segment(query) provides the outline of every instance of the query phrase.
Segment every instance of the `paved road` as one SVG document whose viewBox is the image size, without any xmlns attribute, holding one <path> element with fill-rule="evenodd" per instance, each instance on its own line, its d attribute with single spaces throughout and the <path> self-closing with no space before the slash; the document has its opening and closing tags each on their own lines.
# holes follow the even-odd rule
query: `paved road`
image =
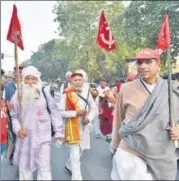
<svg viewBox="0 0 179 181">
<path fill-rule="evenodd" d="M 103 139 L 96 139 L 94 135 L 94 133 L 92 133 L 91 138 L 91 150 L 86 150 L 83 155 L 81 161 L 82 159 L 82 175 L 84 180 L 111 180 L 110 175 L 111 170 L 112 166 L 111 155 L 109 149 L 109 143 L 108 143 Z M 52 156 L 51 160 L 52 170 L 52 176 L 53 180 L 70 180 L 70 177 L 68 173 L 64 168 L 65 163 L 68 157 L 68 151 L 67 147 L 57 148 L 53 145 L 52 146 Z M 1 178 L 3 180 L 18 180 L 18 177 L 17 172 L 15 167 L 9 165 L 8 161 L 5 161 L 4 164 L 3 172 Z M 177 180 L 179 180 L 179 171 L 177 175 Z M 36 173 L 34 177 L 36 178 Z"/>
<path fill-rule="evenodd" d="M 112 166 L 111 155 L 109 149 L 109 143 L 108 143 L 103 139 L 96 139 L 94 135 L 94 133 L 92 133 L 91 138 L 91 150 L 86 150 L 83 154 L 81 161 L 82 159 L 82 167 L 81 165 L 83 179 L 86 180 L 110 180 L 110 174 Z M 53 180 L 70 180 L 70 177 L 68 173 L 65 169 L 64 166 L 66 161 L 68 157 L 68 151 L 67 147 L 57 148 L 53 145 L 52 146 L 52 156 L 51 160 L 52 170 L 52 176 Z M 1 178 L 3 180 L 18 180 L 18 177 L 17 172 L 15 167 L 8 165 L 10 164 L 6 161 L 5 160 L 4 165 L 3 172 Z M 35 173 L 35 177 L 36 179 L 36 175 Z"/>
</svg>

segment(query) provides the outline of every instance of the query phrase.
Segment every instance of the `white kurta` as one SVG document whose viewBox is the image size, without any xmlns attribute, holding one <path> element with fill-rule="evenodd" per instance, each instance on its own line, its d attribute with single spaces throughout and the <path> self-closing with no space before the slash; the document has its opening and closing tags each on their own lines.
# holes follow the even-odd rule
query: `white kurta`
<svg viewBox="0 0 179 181">
<path fill-rule="evenodd" d="M 80 146 L 82 150 L 86 149 L 90 149 L 90 133 L 92 130 L 92 124 L 91 124 L 94 119 L 97 115 L 97 107 L 91 94 L 89 94 L 89 96 L 88 100 L 89 106 L 87 106 L 87 109 L 88 113 L 87 118 L 88 118 L 90 122 L 88 125 L 84 126 L 83 125 L 81 122 L 81 119 L 82 121 L 83 117 L 79 116 L 79 120 L 80 134 L 81 139 L 80 142 Z M 61 112 L 62 117 L 65 118 L 69 118 L 76 117 L 76 111 L 66 111 L 66 107 L 65 103 L 66 99 L 66 94 L 62 94 L 64 95 L 61 95 L 59 100 L 56 99 L 59 108 Z M 86 105 L 85 101 L 80 98 L 79 99 L 79 105 L 80 109 L 85 109 Z M 85 91 L 88 89 L 83 89 L 82 93 L 80 95 L 87 99 L 88 91 Z"/>
<path fill-rule="evenodd" d="M 100 130 L 100 126 L 99 113 L 99 97 L 100 96 L 96 97 L 95 101 L 97 108 L 97 115 L 94 120 L 94 125 L 93 123 L 95 131 L 96 135 L 101 135 L 102 134 Z"/>
</svg>

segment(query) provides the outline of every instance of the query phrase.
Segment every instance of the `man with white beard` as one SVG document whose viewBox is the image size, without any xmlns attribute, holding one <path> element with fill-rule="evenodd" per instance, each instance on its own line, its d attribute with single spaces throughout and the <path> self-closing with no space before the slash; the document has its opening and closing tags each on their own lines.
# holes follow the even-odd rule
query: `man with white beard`
<svg viewBox="0 0 179 181">
<path fill-rule="evenodd" d="M 68 171 L 72 172 L 72 180 L 82 180 L 81 170 L 80 167 L 81 163 L 80 162 L 80 158 L 82 154 L 85 149 L 90 149 L 90 141 L 91 123 L 96 116 L 97 114 L 96 112 L 97 108 L 91 94 L 89 94 L 89 98 L 87 100 L 88 92 L 86 89 L 83 89 L 84 82 L 84 78 L 82 74 L 76 72 L 71 75 L 71 87 L 67 89 L 60 100 L 60 104 L 59 105 L 62 116 L 65 120 L 65 141 L 68 145 L 69 149 L 69 158 L 67 162 L 65 167 Z"/>
<path fill-rule="evenodd" d="M 21 96 L 22 114 L 22 128 L 20 123 L 19 116 L 20 109 L 18 101 L 17 92 L 16 92 L 11 101 L 12 105 L 11 113 L 13 130 L 17 137 L 16 136 L 15 150 L 13 159 L 13 163 L 19 168 L 19 180 L 33 180 L 33 173 L 36 169 L 38 172 L 38 180 L 51 180 L 50 156 L 51 152 L 51 122 L 55 133 L 54 138 L 55 136 L 56 141 L 61 140 L 62 142 L 63 130 L 64 132 L 62 118 L 56 105 L 53 99 L 48 91 L 44 90 L 46 97 L 46 99 L 42 91 L 41 82 L 40 78 L 41 74 L 34 66 L 30 66 L 23 69 L 23 82 Z M 47 110 L 47 106 L 49 107 L 50 113 Z"/>
</svg>

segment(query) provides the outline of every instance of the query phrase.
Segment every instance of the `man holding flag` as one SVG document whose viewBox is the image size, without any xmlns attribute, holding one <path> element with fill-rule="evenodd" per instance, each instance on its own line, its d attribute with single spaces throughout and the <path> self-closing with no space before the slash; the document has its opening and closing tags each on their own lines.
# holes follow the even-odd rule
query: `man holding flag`
<svg viewBox="0 0 179 181">
<path fill-rule="evenodd" d="M 18 47 L 22 50 L 24 50 L 24 47 L 22 39 L 21 27 L 20 22 L 18 17 L 17 8 L 15 4 L 13 6 L 13 10 L 11 19 L 9 29 L 8 28 L 7 40 L 13 43 L 14 45 L 14 50 L 15 64 L 14 71 L 15 69 L 16 79 L 17 94 L 18 98 L 20 107 L 20 116 L 21 128 L 23 125 L 22 126 L 21 114 L 21 102 L 20 87 L 21 79 L 20 74 L 20 70 L 21 70 L 24 68 L 20 69 L 18 57 Z M 13 94 L 15 90 L 15 89 L 13 88 L 14 89 Z M 12 96 L 13 95 L 9 96 L 12 97 Z M 9 98 L 8 102 L 10 100 Z"/>
<path fill-rule="evenodd" d="M 24 47 L 22 39 L 21 27 L 20 22 L 18 17 L 18 13 L 16 5 L 14 3 L 13 8 L 13 10 L 9 27 L 7 35 L 7 40 L 14 44 L 14 50 L 15 64 L 14 71 L 15 81 L 12 81 L 8 83 L 5 87 L 5 99 L 9 110 L 11 109 L 11 105 L 9 102 L 17 89 L 18 94 L 18 98 L 20 107 L 21 107 L 20 95 L 20 90 L 22 78 L 22 72 L 23 66 L 19 64 L 18 55 L 18 47 L 22 50 L 24 50 Z M 10 158 L 10 162 L 12 162 L 13 152 Z M 11 117 L 8 110 L 8 115 L 10 119 Z M 20 109 L 20 118 L 21 116 L 21 108 Z M 21 128 L 22 126 L 22 119 L 21 121 Z"/>
<path fill-rule="evenodd" d="M 121 89 L 116 104 L 113 125 L 113 134 L 112 141 L 113 149 L 117 150 L 113 160 L 113 167 L 111 176 L 113 180 L 128 180 L 140 179 L 144 180 L 163 179 L 169 179 L 174 180 L 176 175 L 177 168 L 176 163 L 175 149 L 172 140 L 178 140 L 177 133 L 178 126 L 175 128 L 169 128 L 170 119 L 169 121 L 168 85 L 167 81 L 158 76 L 160 69 L 160 56 L 155 50 L 149 49 L 145 49 L 139 52 L 135 58 L 137 64 L 137 68 L 140 79 L 124 84 Z M 179 89 L 177 86 L 173 88 L 175 102 L 174 107 L 176 115 L 175 116 L 177 122 L 179 123 Z"/>
<path fill-rule="evenodd" d="M 51 125 L 53 126 L 55 142 L 56 141 L 60 140 L 64 133 L 63 121 L 58 108 L 54 100 L 51 96 L 49 92 L 44 90 L 44 94 L 43 92 L 40 78 L 41 74 L 35 66 L 29 66 L 24 69 L 22 73 L 23 77 L 22 94 L 22 112 L 23 128 L 21 125 L 19 117 L 19 111 L 20 107 L 18 102 L 17 91 L 13 96 L 11 101 L 12 107 L 10 113 L 12 120 L 12 127 L 14 132 L 16 136 L 15 149 L 13 159 L 13 164 L 19 168 L 19 180 L 33 180 L 33 172 L 37 170 L 38 172 L 38 176 L 37 180 L 52 180 L 51 171 L 50 161 L 51 149 Z"/>
<path fill-rule="evenodd" d="M 179 139 L 178 134 L 179 126 L 177 125 L 171 124 L 171 102 L 168 101 L 171 99 L 171 94 L 168 89 L 169 83 L 158 75 L 160 70 L 161 65 L 159 51 L 147 48 L 138 53 L 134 60 L 136 60 L 138 73 L 140 79 L 124 84 L 119 94 L 115 110 L 113 125 L 113 130 L 112 145 L 114 150 L 117 150 L 113 160 L 113 167 L 111 176 L 113 180 L 135 180 L 133 179 L 142 180 L 151 180 L 156 179 L 163 180 L 175 180 L 177 168 L 175 149 L 173 141 L 177 142 Z M 157 47 L 165 50 L 170 47 L 169 26 L 167 27 L 167 20 L 165 16 L 165 20 L 159 35 L 159 38 Z M 173 104 L 173 109 L 175 121 L 179 124 L 179 87 L 176 83 L 172 88 Z"/>
</svg>

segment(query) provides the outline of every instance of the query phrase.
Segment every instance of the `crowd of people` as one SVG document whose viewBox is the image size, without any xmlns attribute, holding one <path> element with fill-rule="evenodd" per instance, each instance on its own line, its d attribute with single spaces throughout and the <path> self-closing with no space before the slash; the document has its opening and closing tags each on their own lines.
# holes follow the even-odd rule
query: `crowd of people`
<svg viewBox="0 0 179 181">
<path fill-rule="evenodd" d="M 78 70 L 74 72 L 68 71 L 65 76 L 67 80 L 59 86 L 54 84 L 49 91 L 42 86 L 41 74 L 37 68 L 33 66 L 24 67 L 21 65 L 14 67 L 14 71 L 7 74 L 1 69 L 1 107 L 1 161 L 2 165 L 5 157 L 9 159 L 10 163 L 18 168 L 19 180 L 33 180 L 33 171 L 38 171 L 38 180 L 52 180 L 50 161 L 52 139 L 58 145 L 65 144 L 69 150 L 69 157 L 64 166 L 71 176 L 71 180 L 83 180 L 81 172 L 81 157 L 85 149 L 90 149 L 90 135 L 94 128 L 96 139 L 105 138 L 109 144 L 109 148 L 113 156 L 112 160 L 113 164 L 111 175 L 112 180 L 156 180 L 154 179 L 175 180 L 177 169 L 177 159 L 173 142 L 179 140 L 179 126 L 171 127 L 169 118 L 168 87 L 168 83 L 165 77 L 159 76 L 161 63 L 160 56 L 155 50 L 149 49 L 144 49 L 134 57 L 137 67 L 138 75 L 129 74 L 125 80 L 121 79 L 112 85 L 108 85 L 107 78 L 101 77 L 98 84 L 88 82 L 88 76 L 86 72 L 82 70 Z M 173 77 L 174 116 L 176 123 L 179 123 L 179 75 L 177 72 Z M 17 88 L 18 82 L 20 82 L 20 87 L 18 95 Z M 19 81 L 16 72 L 17 67 L 19 70 Z"/>
</svg>

